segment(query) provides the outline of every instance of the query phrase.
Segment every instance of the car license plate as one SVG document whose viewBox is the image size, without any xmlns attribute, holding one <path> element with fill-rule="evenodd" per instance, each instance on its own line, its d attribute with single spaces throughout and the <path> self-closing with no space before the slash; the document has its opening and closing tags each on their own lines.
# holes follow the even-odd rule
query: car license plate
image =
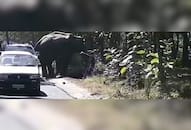
<svg viewBox="0 0 191 130">
<path fill-rule="evenodd" d="M 24 88 L 26 86 L 23 84 L 14 84 L 13 83 L 12 88 L 15 88 L 19 90 Z"/>
</svg>

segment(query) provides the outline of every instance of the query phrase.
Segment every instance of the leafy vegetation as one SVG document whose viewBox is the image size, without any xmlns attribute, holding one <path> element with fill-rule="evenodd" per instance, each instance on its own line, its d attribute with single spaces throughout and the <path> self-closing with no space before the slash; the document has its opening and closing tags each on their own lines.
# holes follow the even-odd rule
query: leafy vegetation
<svg viewBox="0 0 191 130">
<path fill-rule="evenodd" d="M 128 97 L 133 93 L 138 91 L 142 93 L 144 90 L 144 98 L 150 99 L 151 98 L 162 98 L 166 99 L 175 98 L 189 98 L 191 94 L 190 92 L 191 88 L 190 78 L 191 78 L 190 68 L 191 58 L 191 52 L 190 33 L 184 32 L 180 33 L 166 32 L 97 32 L 93 33 L 83 33 L 82 35 L 86 36 L 87 40 L 86 42 L 90 44 L 90 50 L 95 49 L 94 54 L 97 60 L 94 71 L 94 75 L 106 77 L 106 81 L 110 79 L 110 87 L 113 83 L 120 82 L 124 82 L 117 86 L 120 92 L 123 96 Z"/>
</svg>

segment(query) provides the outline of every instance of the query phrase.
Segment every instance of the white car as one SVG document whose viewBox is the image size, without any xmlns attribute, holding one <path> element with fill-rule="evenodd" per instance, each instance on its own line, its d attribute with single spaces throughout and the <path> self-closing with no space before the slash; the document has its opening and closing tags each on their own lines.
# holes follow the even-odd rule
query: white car
<svg viewBox="0 0 191 130">
<path fill-rule="evenodd" d="M 37 54 L 34 49 L 32 45 L 28 44 L 8 44 L 7 46 L 6 44 L 4 51 L 24 51 L 29 52 L 34 55 L 38 55 Z"/>
<path fill-rule="evenodd" d="M 0 60 L 0 92 L 6 92 L 10 93 L 14 92 L 39 93 L 40 91 L 40 76 L 38 63 L 39 63 L 38 59 L 32 54 L 28 52 L 22 51 L 5 51 L 1 53 Z"/>
</svg>

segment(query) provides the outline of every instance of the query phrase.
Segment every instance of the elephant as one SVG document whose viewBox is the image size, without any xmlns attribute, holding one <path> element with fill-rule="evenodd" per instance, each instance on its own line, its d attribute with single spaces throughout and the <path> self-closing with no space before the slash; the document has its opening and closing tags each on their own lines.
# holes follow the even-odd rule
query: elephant
<svg viewBox="0 0 191 130">
<path fill-rule="evenodd" d="M 39 53 L 39 58 L 42 68 L 42 72 L 44 77 L 53 77 L 55 76 L 53 67 L 52 66 L 53 61 L 56 61 L 56 75 L 60 75 L 63 76 L 66 74 L 67 68 L 73 55 L 77 53 L 84 52 L 86 52 L 86 47 L 84 43 L 82 38 L 74 35 L 70 33 L 54 32 L 44 36 L 37 42 L 35 46 L 35 50 Z"/>
</svg>

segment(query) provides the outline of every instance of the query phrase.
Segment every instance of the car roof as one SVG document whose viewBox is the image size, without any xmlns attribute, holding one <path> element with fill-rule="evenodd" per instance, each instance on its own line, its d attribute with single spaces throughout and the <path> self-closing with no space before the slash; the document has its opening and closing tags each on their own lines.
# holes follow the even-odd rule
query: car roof
<svg viewBox="0 0 191 130">
<path fill-rule="evenodd" d="M 24 46 L 32 47 L 32 45 L 28 44 L 9 44 L 6 46 L 19 46 L 26 47 Z"/>
<path fill-rule="evenodd" d="M 2 51 L 1 54 L 1 56 L 4 55 L 8 54 L 6 55 L 11 54 L 12 54 L 19 55 L 17 54 L 24 55 L 29 55 L 35 57 L 34 55 L 29 52 L 23 51 Z"/>
</svg>

